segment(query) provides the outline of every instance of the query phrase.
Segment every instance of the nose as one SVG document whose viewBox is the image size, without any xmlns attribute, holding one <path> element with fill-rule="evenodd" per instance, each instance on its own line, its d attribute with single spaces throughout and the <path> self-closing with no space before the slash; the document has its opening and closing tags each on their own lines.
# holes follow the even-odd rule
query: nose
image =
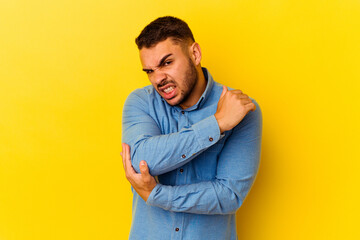
<svg viewBox="0 0 360 240">
<path fill-rule="evenodd" d="M 164 72 L 159 69 L 155 69 L 153 73 L 152 80 L 152 82 L 156 82 L 154 83 L 159 84 L 167 78 L 167 75 L 164 73 L 166 72 Z"/>
</svg>

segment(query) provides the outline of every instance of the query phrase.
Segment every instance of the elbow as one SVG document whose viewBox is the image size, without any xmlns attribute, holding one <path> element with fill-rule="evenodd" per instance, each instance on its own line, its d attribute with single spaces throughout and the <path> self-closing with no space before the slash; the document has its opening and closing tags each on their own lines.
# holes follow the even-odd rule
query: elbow
<svg viewBox="0 0 360 240">
<path fill-rule="evenodd" d="M 137 173 L 140 173 L 140 168 L 139 166 L 141 161 L 143 160 L 147 163 L 149 170 L 150 175 L 155 176 L 157 176 L 163 173 L 163 172 L 154 165 L 156 163 L 153 161 L 151 161 L 151 157 L 150 154 L 143 150 L 142 151 L 142 147 L 138 145 L 135 145 L 131 150 L 131 162 L 134 169 Z"/>
<path fill-rule="evenodd" d="M 222 209 L 221 214 L 235 214 L 237 211 L 241 206 L 244 200 L 237 196 L 236 196 L 232 199 L 229 200 L 231 201 L 226 201 L 221 208 Z"/>
<path fill-rule="evenodd" d="M 150 155 L 146 155 L 146 151 L 144 151 L 144 149 L 143 144 L 146 139 L 147 138 L 141 137 L 133 141 L 130 142 L 132 143 L 128 143 L 130 147 L 130 153 L 132 166 L 137 173 L 140 173 L 140 170 L 139 165 L 142 160 L 146 161 L 149 168 L 151 167 L 151 165 L 147 158 L 144 156 L 148 156 Z"/>
<path fill-rule="evenodd" d="M 217 191 L 216 191 L 218 199 L 218 209 L 220 210 L 220 214 L 235 214 L 242 205 L 251 187 L 252 178 L 245 180 L 219 180 L 217 187 L 218 187 Z"/>
<path fill-rule="evenodd" d="M 165 173 L 169 171 L 169 167 L 166 161 L 172 157 L 167 153 L 156 154 L 154 150 L 153 145 L 150 145 L 147 141 L 148 138 L 141 138 L 141 139 L 130 145 L 131 156 L 131 160 L 134 170 L 138 173 L 140 173 L 139 163 L 143 160 L 147 163 L 149 170 L 151 176 L 157 176 Z"/>
</svg>

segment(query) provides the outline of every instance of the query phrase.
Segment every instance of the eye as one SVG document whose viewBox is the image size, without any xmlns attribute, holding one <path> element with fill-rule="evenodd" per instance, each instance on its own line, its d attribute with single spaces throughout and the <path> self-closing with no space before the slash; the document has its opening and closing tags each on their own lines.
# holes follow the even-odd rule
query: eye
<svg viewBox="0 0 360 240">
<path fill-rule="evenodd" d="M 164 66 L 166 66 L 172 63 L 172 61 L 166 61 L 165 63 L 164 61 Z"/>
<path fill-rule="evenodd" d="M 147 73 L 145 74 L 149 74 L 153 72 L 153 70 L 146 70 L 145 72 Z"/>
</svg>

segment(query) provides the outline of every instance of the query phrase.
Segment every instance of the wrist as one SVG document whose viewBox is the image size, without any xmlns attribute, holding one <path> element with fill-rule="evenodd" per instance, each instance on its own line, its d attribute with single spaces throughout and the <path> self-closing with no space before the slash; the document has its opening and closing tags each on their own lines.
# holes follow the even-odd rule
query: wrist
<svg viewBox="0 0 360 240">
<path fill-rule="evenodd" d="M 145 191 L 142 197 L 143 198 L 146 203 L 151 193 L 154 189 L 156 187 L 157 183 L 155 183 L 147 189 Z"/>
<path fill-rule="evenodd" d="M 219 127 L 220 133 L 221 134 L 225 131 L 224 126 L 222 125 L 224 125 L 222 120 L 220 116 L 216 113 L 215 112 L 214 116 L 217 121 Z"/>
</svg>

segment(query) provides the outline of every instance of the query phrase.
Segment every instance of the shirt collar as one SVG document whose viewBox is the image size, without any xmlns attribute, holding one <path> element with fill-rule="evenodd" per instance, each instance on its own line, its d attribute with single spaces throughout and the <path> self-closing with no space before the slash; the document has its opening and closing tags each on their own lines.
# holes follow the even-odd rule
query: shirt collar
<svg viewBox="0 0 360 240">
<path fill-rule="evenodd" d="M 214 81 L 211 75 L 208 70 L 204 67 L 202 67 L 202 69 L 205 79 L 207 82 L 206 88 L 205 90 L 199 99 L 197 103 L 193 106 L 187 109 L 189 111 L 194 110 L 203 106 L 203 105 L 206 101 L 206 100 L 209 96 L 211 94 L 211 90 L 213 86 L 214 82 Z"/>
</svg>

